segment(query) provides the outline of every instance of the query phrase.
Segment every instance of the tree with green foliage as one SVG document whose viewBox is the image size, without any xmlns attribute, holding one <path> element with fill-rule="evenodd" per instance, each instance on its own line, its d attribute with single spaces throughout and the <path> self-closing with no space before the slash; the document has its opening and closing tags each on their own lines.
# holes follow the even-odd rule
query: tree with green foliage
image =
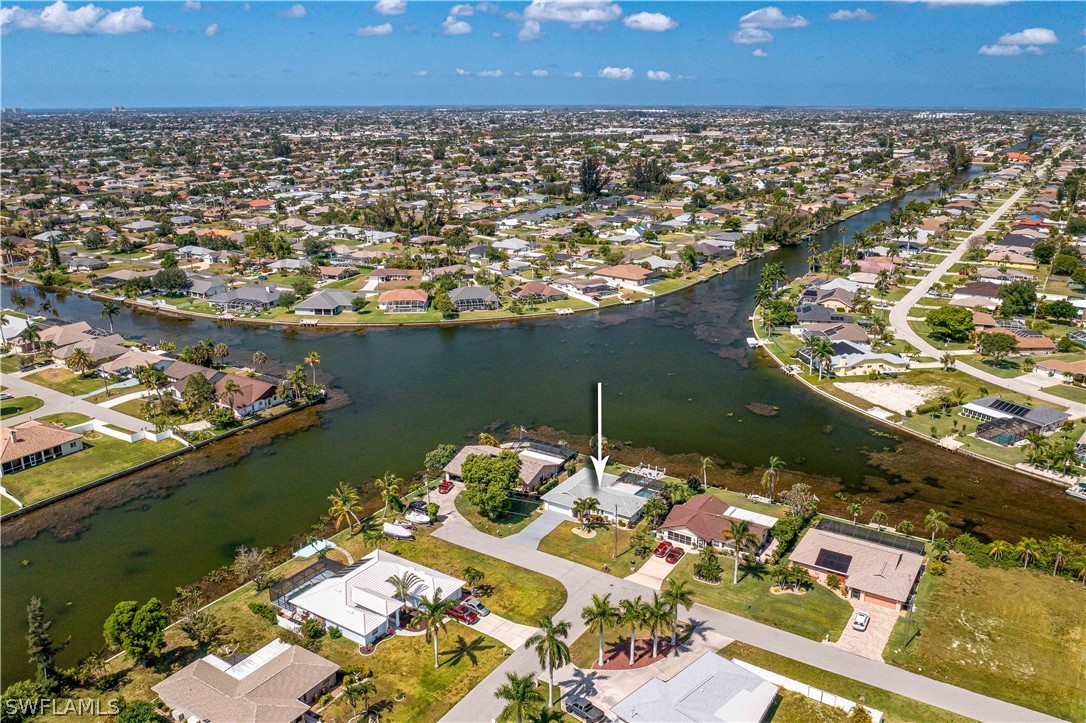
<svg viewBox="0 0 1086 723">
<path fill-rule="evenodd" d="M 107 299 L 102 302 L 101 316 L 108 319 L 109 329 L 111 335 L 114 331 L 113 324 L 113 318 L 121 313 L 121 307 L 115 302 Z"/>
<path fill-rule="evenodd" d="M 1019 343 L 1017 337 L 1009 333 L 997 332 L 987 332 L 979 335 L 978 348 L 979 353 L 985 356 L 990 356 L 997 365 L 1001 364 L 1002 359 L 1018 350 Z"/>
<path fill-rule="evenodd" d="M 196 413 L 209 407 L 215 400 L 215 385 L 202 374 L 190 374 L 186 380 L 184 389 L 182 393 L 182 400 L 187 410 L 191 413 Z"/>
<path fill-rule="evenodd" d="M 177 295 L 191 283 L 184 271 L 176 267 L 174 268 L 164 268 L 157 272 L 152 278 L 152 284 L 154 288 L 159 290 L 168 295 Z"/>
<path fill-rule="evenodd" d="M 1009 317 L 1033 313 L 1037 300 L 1036 286 L 1033 281 L 1019 280 L 1002 285 L 997 293 L 1001 301 L 999 312 L 1002 316 Z"/>
<path fill-rule="evenodd" d="M 591 603 L 583 608 L 581 613 L 582 619 L 589 628 L 596 627 L 598 632 L 598 666 L 602 667 L 604 663 L 605 630 L 618 622 L 619 612 L 610 602 L 610 594 L 603 595 L 593 594 Z"/>
<path fill-rule="evenodd" d="M 604 188 L 610 180 L 610 173 L 606 171 L 600 158 L 596 155 L 588 155 L 582 159 L 579 168 L 579 184 L 583 195 L 590 197 L 597 197 L 601 195 Z"/>
<path fill-rule="evenodd" d="M 515 673 L 507 673 L 507 683 L 503 684 L 494 693 L 495 697 L 512 706 L 516 715 L 517 723 L 523 723 L 525 713 L 543 702 L 543 697 L 538 691 L 532 675 L 519 675 Z"/>
<path fill-rule="evenodd" d="M 746 550 L 752 547 L 757 539 L 750 530 L 750 523 L 745 520 L 737 521 L 733 520 L 729 522 L 729 528 L 726 532 L 727 537 L 731 540 L 734 559 L 733 585 L 738 584 L 738 571 L 740 559 Z"/>
<path fill-rule="evenodd" d="M 55 662 L 57 654 L 65 648 L 68 642 L 56 646 L 50 632 L 52 621 L 46 619 L 41 599 L 34 595 L 26 607 L 28 626 L 28 631 L 26 636 L 28 657 L 36 670 L 36 680 L 43 690 L 52 691 L 56 684 L 56 667 Z"/>
<path fill-rule="evenodd" d="M 1053 275 L 1066 276 L 1072 276 L 1077 269 L 1080 268 L 1079 262 L 1079 258 L 1071 254 L 1062 253 L 1056 255 L 1052 261 L 1051 272 Z"/>
<path fill-rule="evenodd" d="M 512 492 L 519 482 L 521 460 L 513 451 L 505 450 L 496 456 L 482 455 L 469 455 L 462 467 L 461 475 L 465 486 L 464 493 L 468 501 L 479 509 L 482 514 L 493 521 L 504 510 Z"/>
<path fill-rule="evenodd" d="M 454 445 L 448 444 L 441 444 L 426 454 L 424 460 L 424 466 L 427 471 L 434 472 L 441 470 L 450 463 L 456 455 L 458 450 Z"/>
<path fill-rule="evenodd" d="M 930 310 L 927 314 L 925 320 L 934 335 L 949 341 L 964 342 L 974 330 L 973 313 L 970 309 L 956 306 L 945 306 Z"/>
<path fill-rule="evenodd" d="M 108 645 L 121 648 L 135 661 L 146 668 L 165 648 L 165 631 L 168 620 L 158 599 L 153 597 L 141 607 L 137 601 L 124 601 L 117 604 L 113 612 L 104 623 L 103 632 L 105 640 Z"/>
<path fill-rule="evenodd" d="M 433 296 L 433 308 L 441 314 L 444 319 L 454 318 L 458 312 L 447 291 L 443 289 L 438 289 Z"/>
<path fill-rule="evenodd" d="M 711 546 L 707 546 L 699 555 L 694 565 L 694 573 L 696 577 L 704 581 L 715 583 L 720 581 L 722 572 L 722 568 L 717 555 Z"/>
</svg>

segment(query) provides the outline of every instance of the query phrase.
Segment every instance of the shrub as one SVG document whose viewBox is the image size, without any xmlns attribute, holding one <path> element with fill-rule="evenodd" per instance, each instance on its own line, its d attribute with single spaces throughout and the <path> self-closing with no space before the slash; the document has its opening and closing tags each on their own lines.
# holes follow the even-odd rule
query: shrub
<svg viewBox="0 0 1086 723">
<path fill-rule="evenodd" d="M 833 590 L 838 590 L 840 586 L 840 578 L 836 574 L 830 573 L 826 578 L 826 586 Z"/>
<path fill-rule="evenodd" d="M 694 566 L 694 573 L 700 579 L 709 582 L 720 582 L 722 569 L 718 558 L 715 552 L 711 547 L 707 546 L 699 555 L 698 559 Z"/>
<path fill-rule="evenodd" d="M 933 575 L 940 576 L 944 575 L 946 571 L 946 563 L 940 560 L 934 560 L 929 561 L 928 572 Z"/>
<path fill-rule="evenodd" d="M 275 624 L 277 620 L 277 612 L 275 608 L 267 603 L 256 601 L 248 603 L 249 610 L 256 615 L 264 618 L 270 623 Z"/>
<path fill-rule="evenodd" d="M 337 626 L 333 626 L 328 629 L 328 637 L 333 640 L 337 640 L 342 637 L 342 633 L 341 629 Z"/>
<path fill-rule="evenodd" d="M 319 620 L 311 617 L 306 619 L 302 624 L 301 627 L 302 634 L 307 638 L 312 639 L 317 639 L 324 635 L 325 631 Z"/>
</svg>

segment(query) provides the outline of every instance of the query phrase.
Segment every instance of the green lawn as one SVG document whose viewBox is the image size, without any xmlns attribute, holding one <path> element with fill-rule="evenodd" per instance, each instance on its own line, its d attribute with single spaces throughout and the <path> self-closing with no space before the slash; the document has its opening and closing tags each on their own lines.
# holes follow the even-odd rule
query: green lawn
<svg viewBox="0 0 1086 723">
<path fill-rule="evenodd" d="M 1052 386 L 1044 388 L 1043 391 L 1079 404 L 1086 404 L 1086 387 L 1078 386 L 1074 386 L 1067 384 L 1057 384 Z"/>
<path fill-rule="evenodd" d="M 731 505 L 757 513 L 780 517 L 787 513 L 787 507 L 779 504 L 773 505 L 759 501 L 751 500 L 744 494 L 710 486 L 707 492 Z"/>
<path fill-rule="evenodd" d="M 9 492 L 25 504 L 36 502 L 150 460 L 180 448 L 181 444 L 171 438 L 158 443 L 147 440 L 130 443 L 98 433 L 89 433 L 84 438 L 84 449 L 80 451 L 35 467 L 5 476 L 4 485 Z"/>
<path fill-rule="evenodd" d="M 0 515 L 5 515 L 18 509 L 19 509 L 19 506 L 6 497 L 0 496 Z"/>
<path fill-rule="evenodd" d="M 541 503 L 537 501 L 514 499 L 510 500 L 505 511 L 493 521 L 480 514 L 474 506 L 468 502 L 464 494 L 459 494 L 455 500 L 455 505 L 458 512 L 467 520 L 480 531 L 500 537 L 506 537 L 520 531 L 536 518 L 541 509 Z"/>
<path fill-rule="evenodd" d="M 821 703 L 802 695 L 784 689 L 780 689 L 774 703 L 770 708 L 764 720 L 768 723 L 848 723 L 849 717 L 843 710 Z"/>
<path fill-rule="evenodd" d="M 908 645 L 902 651 L 906 630 L 906 619 L 899 620 L 883 655 L 888 662 L 913 671 L 921 669 L 924 675 L 1068 720 L 1086 720 L 1086 660 L 1083 655 L 1086 638 L 1086 597 L 1080 584 L 1035 571 L 995 568 L 981 568 L 955 555 L 944 576 L 925 575 L 918 592 Z"/>
<path fill-rule="evenodd" d="M 718 653 L 729 659 L 738 659 L 873 708 L 884 713 L 884 720 L 896 723 L 903 721 L 919 723 L 964 723 L 969 719 L 930 705 L 814 667 L 738 641 L 727 646 Z M 791 723 L 819 719 L 793 715 L 808 708 L 799 701 L 789 701 L 787 706 L 783 701 L 772 720 L 778 722 Z M 821 720 L 835 721 L 847 719 L 830 717 Z"/>
<path fill-rule="evenodd" d="M 419 529 L 415 541 L 385 540 L 382 544 L 382 549 L 454 576 L 461 577 L 464 569 L 471 566 L 485 573 L 485 578 L 479 587 L 488 607 L 498 614 L 517 622 L 534 626 L 542 616 L 555 614 L 566 601 L 565 587 L 554 579 L 505 561 L 434 538 L 428 530 Z M 356 560 L 372 549 L 358 536 L 347 538 L 346 531 L 335 538 L 339 544 L 352 553 Z"/>
<path fill-rule="evenodd" d="M 576 523 L 564 522 L 543 539 L 538 547 L 540 551 L 570 560 L 603 571 L 613 571 L 620 576 L 627 573 L 632 562 L 638 567 L 643 561 L 635 557 L 628 549 L 631 531 L 623 529 L 618 530 L 618 559 L 614 558 L 615 543 L 614 528 L 597 528 L 595 537 L 588 539 L 583 538 L 573 533 Z"/>
<path fill-rule="evenodd" d="M 48 368 L 25 377 L 26 380 L 72 396 L 78 396 L 102 389 L 104 385 L 104 380 L 91 376 L 84 377 L 64 368 Z"/>
<path fill-rule="evenodd" d="M 145 390 L 145 385 L 140 384 L 138 385 L 123 387 L 111 386 L 108 390 L 104 389 L 100 392 L 90 397 L 86 398 L 87 401 L 95 404 L 122 396 Z"/>
<path fill-rule="evenodd" d="M 44 403 L 41 399 L 31 396 L 26 396 L 0 401 L 0 418 L 19 415 L 31 412 L 42 407 Z"/>
<path fill-rule="evenodd" d="M 697 602 L 726 611 L 794 633 L 810 639 L 821 641 L 828 635 L 831 641 L 835 641 L 850 618 L 852 609 L 847 601 L 823 586 L 816 583 L 803 595 L 771 593 L 772 581 L 765 566 L 740 567 L 740 579 L 737 585 L 732 585 L 733 559 L 724 555 L 720 556 L 723 573 L 722 582 L 716 586 L 693 579 L 693 568 L 697 555 L 687 554 L 677 565 L 669 578 L 688 581 Z"/>
<path fill-rule="evenodd" d="M 50 422 L 68 427 L 90 421 L 91 417 L 78 413 L 56 413 L 58 414 L 46 415 L 39 418 L 42 421 Z"/>
</svg>

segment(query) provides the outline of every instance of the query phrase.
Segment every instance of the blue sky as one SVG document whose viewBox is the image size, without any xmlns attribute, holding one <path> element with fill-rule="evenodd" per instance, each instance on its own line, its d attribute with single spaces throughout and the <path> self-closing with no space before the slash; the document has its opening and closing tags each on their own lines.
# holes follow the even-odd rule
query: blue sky
<svg viewBox="0 0 1086 723">
<path fill-rule="evenodd" d="M 997 0 L 933 0 L 929 2 L 629 2 L 566 0 L 461 4 L 412 0 L 365 2 L 204 2 L 82 3 L 2 3 L 2 105 L 28 108 L 362 105 L 761 105 L 1083 109 L 1086 105 L 1086 63 L 1082 2 L 1001 2 Z"/>
</svg>

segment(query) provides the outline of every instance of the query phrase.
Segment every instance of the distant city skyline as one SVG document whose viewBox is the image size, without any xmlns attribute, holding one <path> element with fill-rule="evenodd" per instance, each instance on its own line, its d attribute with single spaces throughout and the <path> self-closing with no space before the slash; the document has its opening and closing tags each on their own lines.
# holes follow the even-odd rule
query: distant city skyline
<svg viewBox="0 0 1086 723">
<path fill-rule="evenodd" d="M 1086 106 L 1086 41 L 1081 3 L 1003 2 L 996 0 L 764 3 L 577 0 L 461 4 L 396 0 L 359 3 L 323 2 L 217 3 L 189 0 L 184 2 L 114 3 L 17 3 L 2 7 L 2 106 L 21 108 L 411 106 L 754 106 L 1084 110 Z"/>
</svg>

